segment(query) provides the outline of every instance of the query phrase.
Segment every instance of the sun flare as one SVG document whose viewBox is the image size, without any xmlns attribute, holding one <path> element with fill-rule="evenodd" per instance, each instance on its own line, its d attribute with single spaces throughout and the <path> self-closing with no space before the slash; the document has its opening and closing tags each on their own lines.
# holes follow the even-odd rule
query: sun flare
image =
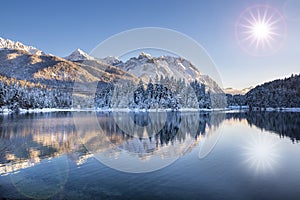
<svg viewBox="0 0 300 200">
<path fill-rule="evenodd" d="M 282 16 L 276 9 L 266 6 L 255 6 L 247 9 L 242 13 L 238 21 L 236 29 L 237 38 L 241 47 L 249 53 L 253 53 L 259 55 L 267 54 L 279 48 L 280 47 L 285 36 L 285 25 L 284 20 Z"/>
<path fill-rule="evenodd" d="M 263 135 L 256 135 L 258 136 L 252 138 L 249 142 L 244 148 L 245 150 L 244 154 L 245 158 L 245 164 L 246 164 L 257 172 L 262 172 L 273 171 L 276 165 L 278 164 L 279 154 L 277 146 L 277 142 L 273 139 Z"/>
<path fill-rule="evenodd" d="M 270 42 L 275 39 L 273 37 L 279 34 L 275 31 L 279 28 L 276 27 L 277 20 L 273 19 L 273 15 L 268 15 L 268 11 L 266 10 L 262 11 L 264 12 L 263 14 L 258 10 L 256 16 L 255 14 L 251 12 L 250 15 L 250 19 L 246 19 L 245 21 L 246 23 L 241 25 L 245 28 L 244 32 L 247 36 L 248 35 L 245 39 L 251 41 L 251 45 L 255 45 L 256 48 L 262 47 L 264 48 L 266 44 L 270 47 L 271 46 Z"/>
</svg>

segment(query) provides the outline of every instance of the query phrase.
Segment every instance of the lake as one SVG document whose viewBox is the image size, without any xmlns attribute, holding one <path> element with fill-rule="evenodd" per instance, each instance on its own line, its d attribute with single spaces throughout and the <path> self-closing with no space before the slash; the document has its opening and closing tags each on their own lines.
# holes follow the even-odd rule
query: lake
<svg viewBox="0 0 300 200">
<path fill-rule="evenodd" d="M 231 199 L 300 199 L 300 113 L 280 112 L 172 112 L 146 113 L 106 112 L 51 112 L 0 116 L 0 198 L 7 199 Z"/>
</svg>

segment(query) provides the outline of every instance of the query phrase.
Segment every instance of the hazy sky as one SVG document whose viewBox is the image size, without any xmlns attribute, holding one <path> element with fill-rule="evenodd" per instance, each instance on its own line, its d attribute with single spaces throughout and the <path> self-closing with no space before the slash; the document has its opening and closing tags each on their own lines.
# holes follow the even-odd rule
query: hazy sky
<svg viewBox="0 0 300 200">
<path fill-rule="evenodd" d="M 54 0 L 49 1 L 31 0 L 1 0 L 0 25 L 0 37 L 11 39 L 35 46 L 45 52 L 60 56 L 66 56 L 78 47 L 89 52 L 102 41 L 115 34 L 132 28 L 151 27 L 160 27 L 172 29 L 183 33 L 194 39 L 205 48 L 216 64 L 222 80 L 224 87 L 244 88 L 252 85 L 256 85 L 277 78 L 288 76 L 292 73 L 299 73 L 300 65 L 300 0 L 294 0 L 220 0 L 195 1 L 157 0 L 152 1 L 140 0 L 96 1 Z M 287 28 L 286 39 L 279 51 L 268 56 L 254 56 L 242 50 L 237 41 L 235 33 L 235 25 L 242 12 L 249 7 L 259 4 L 266 4 L 278 10 L 283 16 Z"/>
</svg>

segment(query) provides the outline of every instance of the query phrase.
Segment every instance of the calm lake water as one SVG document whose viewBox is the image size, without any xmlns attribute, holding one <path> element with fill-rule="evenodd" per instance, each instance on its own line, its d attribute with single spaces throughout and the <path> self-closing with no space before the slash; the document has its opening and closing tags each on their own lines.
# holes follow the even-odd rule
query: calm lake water
<svg viewBox="0 0 300 200">
<path fill-rule="evenodd" d="M 300 113 L 277 112 L 229 113 L 181 113 L 177 112 L 161 113 L 112 113 L 78 112 L 55 112 L 51 113 L 0 116 L 0 198 L 7 199 L 231 199 L 300 199 L 300 120 Z"/>
</svg>

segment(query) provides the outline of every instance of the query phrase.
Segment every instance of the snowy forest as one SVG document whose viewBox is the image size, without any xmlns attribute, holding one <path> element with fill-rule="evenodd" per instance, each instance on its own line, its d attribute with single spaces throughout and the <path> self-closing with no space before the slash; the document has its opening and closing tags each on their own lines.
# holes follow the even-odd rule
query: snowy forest
<svg viewBox="0 0 300 200">
<path fill-rule="evenodd" d="M 102 85 L 97 89 L 95 101 L 95 108 L 119 108 L 142 109 L 168 109 L 177 110 L 183 108 L 205 108 L 209 109 L 213 106 L 225 107 L 225 100 L 219 100 L 217 95 L 213 94 L 206 90 L 206 86 L 196 80 L 190 83 L 186 83 L 183 79 L 175 80 L 174 78 L 162 77 L 159 80 L 157 79 L 153 81 L 150 79 L 148 83 L 144 84 L 141 79 L 137 85 L 130 81 L 125 81 L 115 84 L 110 84 Z"/>
<path fill-rule="evenodd" d="M 114 108 L 128 108 L 132 110 L 165 109 L 177 110 L 184 108 L 198 108 L 202 109 L 221 108 L 226 108 L 226 99 L 228 106 L 249 106 L 250 110 L 257 108 L 265 108 L 270 107 L 274 108 L 287 107 L 300 107 L 300 91 L 299 87 L 300 83 L 300 75 L 292 75 L 291 77 L 266 83 L 256 87 L 244 95 L 240 95 L 220 94 L 214 94 L 209 91 L 204 84 L 196 80 L 188 83 L 181 79 L 177 80 L 173 78 L 163 77 L 145 83 L 141 80 L 137 83 L 126 80 L 121 80 L 116 83 L 107 83 L 99 82 L 95 95 L 93 98 L 95 108 L 100 110 Z M 72 90 L 59 88 L 50 88 L 42 84 L 29 82 L 1 76 L 0 87 L 0 112 L 7 109 L 17 112 L 21 109 L 64 108 L 72 108 L 73 97 L 72 96 Z"/>
<path fill-rule="evenodd" d="M 273 107 L 271 108 L 290 107 L 300 107 L 300 74 L 298 75 L 291 75 L 291 77 L 279 80 L 275 80 L 261 85 L 256 87 L 248 92 L 245 96 L 245 102 L 249 107 L 250 110 L 257 107 L 262 108 Z"/>
<path fill-rule="evenodd" d="M 228 106 L 249 106 L 249 110 L 258 109 L 265 109 L 269 107 L 274 108 L 285 108 L 300 107 L 300 74 L 298 75 L 291 75 L 291 77 L 283 79 L 280 79 L 265 83 L 254 88 L 244 95 L 236 95 L 226 94 Z"/>
<path fill-rule="evenodd" d="M 151 79 L 146 85 L 141 81 L 137 84 L 131 81 L 122 81 L 118 83 L 99 83 L 94 98 L 94 105 L 96 109 L 122 108 L 139 109 L 154 109 L 156 108 L 177 110 L 181 108 L 211 108 L 213 100 L 217 106 L 218 104 L 217 98 L 206 91 L 205 85 L 195 81 L 188 83 L 182 80 L 176 80 L 168 77 L 162 78 L 154 84 Z M 1 77 L 0 88 L 0 104 L 1 110 L 8 109 L 17 112 L 21 109 L 64 108 L 72 108 L 72 91 L 68 89 L 56 88 L 49 88 L 39 83 L 33 83 L 24 81 L 20 81 L 12 78 Z M 219 101 L 220 106 L 225 106 L 224 101 Z"/>
<path fill-rule="evenodd" d="M 56 88 L 48 89 L 46 86 L 39 83 L 34 83 L 21 80 L 21 81 L 13 78 L 9 78 L 1 76 L 0 87 L 0 106 L 1 110 L 8 109 L 15 112 L 18 112 L 20 108 L 24 109 L 61 108 L 70 108 L 72 104 L 71 92 L 68 90 L 65 91 L 61 89 Z"/>
</svg>

